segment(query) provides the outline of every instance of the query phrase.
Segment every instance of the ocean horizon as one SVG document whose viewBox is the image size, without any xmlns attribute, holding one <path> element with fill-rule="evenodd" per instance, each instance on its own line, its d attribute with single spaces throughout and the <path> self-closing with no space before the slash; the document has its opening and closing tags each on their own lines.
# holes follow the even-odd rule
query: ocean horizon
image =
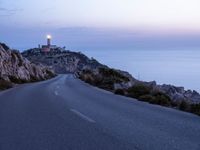
<svg viewBox="0 0 200 150">
<path fill-rule="evenodd" d="M 200 69 L 199 71 L 200 65 L 199 61 L 200 55 L 200 51 L 196 48 L 194 49 L 176 49 L 178 50 L 172 49 L 160 49 L 150 50 L 146 49 L 120 50 L 82 50 L 81 52 L 85 54 L 90 57 L 92 57 L 96 59 L 102 63 L 110 67 L 117 69 L 123 70 L 129 72 L 135 78 L 144 81 L 155 81 L 159 84 L 167 84 L 174 85 L 179 87 L 183 87 L 186 89 L 195 90 L 200 92 L 200 79 L 199 81 L 200 73 Z"/>
</svg>

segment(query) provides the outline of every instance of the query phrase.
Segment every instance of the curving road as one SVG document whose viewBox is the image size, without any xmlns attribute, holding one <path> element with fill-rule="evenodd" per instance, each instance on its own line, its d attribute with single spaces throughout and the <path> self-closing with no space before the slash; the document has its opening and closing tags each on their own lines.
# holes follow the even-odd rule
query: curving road
<svg viewBox="0 0 200 150">
<path fill-rule="evenodd" d="M 0 92 L 0 150 L 129 150 L 200 150 L 200 117 L 190 114 L 171 109 L 140 102 L 136 100 L 116 95 L 93 87 L 79 80 L 74 78 L 74 75 L 60 75 L 53 79 L 47 81 L 31 84 L 21 85 L 15 88 Z"/>
</svg>

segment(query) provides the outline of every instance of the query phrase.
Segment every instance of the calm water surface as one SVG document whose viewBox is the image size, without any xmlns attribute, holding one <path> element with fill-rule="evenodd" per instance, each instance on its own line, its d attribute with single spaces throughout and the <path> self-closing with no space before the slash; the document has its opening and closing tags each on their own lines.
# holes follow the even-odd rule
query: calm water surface
<svg viewBox="0 0 200 150">
<path fill-rule="evenodd" d="M 195 49 L 191 50 L 93 50 L 81 51 L 90 57 L 94 57 L 102 63 L 114 68 L 118 68 L 130 72 L 135 78 L 146 81 L 151 81 L 155 80 L 157 83 L 162 84 L 164 83 L 171 84 L 178 86 L 183 86 L 187 89 L 191 89 L 196 90 L 200 92 L 200 49 Z"/>
</svg>

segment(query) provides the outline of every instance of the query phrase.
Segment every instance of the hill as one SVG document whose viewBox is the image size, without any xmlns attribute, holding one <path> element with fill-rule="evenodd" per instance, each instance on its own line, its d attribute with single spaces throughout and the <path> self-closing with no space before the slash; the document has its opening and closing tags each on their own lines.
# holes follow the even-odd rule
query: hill
<svg viewBox="0 0 200 150">
<path fill-rule="evenodd" d="M 101 67 L 106 67 L 106 66 L 99 63 L 99 62 L 92 58 L 92 59 L 89 58 L 83 54 L 79 52 L 77 52 L 67 51 L 61 48 L 56 48 L 52 50 L 49 52 L 42 52 L 42 49 L 38 48 L 33 48 L 35 49 L 30 49 L 26 51 L 22 52 L 23 57 L 27 58 L 29 60 L 33 63 L 37 64 L 40 63 L 47 66 L 51 67 L 56 73 L 60 74 L 71 73 L 75 73 L 81 70 L 88 69 L 93 69 L 91 70 Z"/>
</svg>

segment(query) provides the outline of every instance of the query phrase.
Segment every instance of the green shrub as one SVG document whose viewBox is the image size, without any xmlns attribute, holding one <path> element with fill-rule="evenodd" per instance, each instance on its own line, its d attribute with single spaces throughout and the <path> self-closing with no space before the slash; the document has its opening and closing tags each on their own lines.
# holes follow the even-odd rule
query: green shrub
<svg viewBox="0 0 200 150">
<path fill-rule="evenodd" d="M 143 95 L 138 98 L 141 102 L 142 101 L 148 102 L 152 104 L 155 104 L 163 106 L 170 106 L 171 102 L 170 98 L 164 94 L 162 93 L 157 93 L 155 94 L 155 93 L 153 94 Z"/>
<path fill-rule="evenodd" d="M 12 87 L 12 83 L 11 82 L 0 79 L 0 90 L 4 90 Z"/>
<path fill-rule="evenodd" d="M 89 78 L 85 78 L 85 82 L 90 84 L 94 85 L 94 84 L 91 78 L 87 77 Z"/>
<path fill-rule="evenodd" d="M 49 70 L 46 70 L 46 74 L 47 73 L 49 78 L 57 76 L 51 71 Z"/>
<path fill-rule="evenodd" d="M 128 82 L 129 80 L 129 78 L 121 74 L 115 70 L 114 69 L 106 68 L 99 68 L 99 72 L 103 77 L 108 78 L 114 82 L 117 83 L 124 82 Z"/>
<path fill-rule="evenodd" d="M 179 103 L 175 101 L 171 101 L 171 106 L 175 108 L 177 108 L 179 105 Z"/>
<path fill-rule="evenodd" d="M 104 84 L 105 83 L 98 85 L 98 87 L 106 90 L 113 91 L 114 89 L 114 85 L 112 84 L 108 84 L 110 83 Z"/>
<path fill-rule="evenodd" d="M 143 95 L 138 98 L 141 102 L 142 101 L 149 102 L 154 101 L 155 97 L 151 95 Z"/>
<path fill-rule="evenodd" d="M 154 102 L 152 103 L 164 106 L 170 106 L 171 105 L 171 101 L 170 97 L 165 94 L 161 92 L 155 92 L 157 93 L 153 93 L 153 95 L 155 98 Z"/>
<path fill-rule="evenodd" d="M 129 81 L 129 79 L 125 76 L 116 71 L 117 70 L 106 68 L 99 68 L 99 74 L 95 74 L 90 70 L 86 70 L 88 69 L 83 70 L 79 75 L 80 75 L 79 78 L 84 81 L 88 83 L 98 87 L 101 88 L 111 91 L 115 90 L 114 89 L 114 85 L 115 83 L 119 83 Z"/>
<path fill-rule="evenodd" d="M 181 102 L 179 106 L 179 109 L 183 111 L 188 111 L 190 109 L 190 105 L 185 101 L 184 100 L 182 101 Z"/>
<path fill-rule="evenodd" d="M 85 69 L 81 72 L 84 74 L 92 74 L 92 71 L 87 69 Z"/>
<path fill-rule="evenodd" d="M 26 83 L 28 81 L 20 79 L 19 79 L 14 76 L 9 76 L 10 81 L 17 84 Z"/>
<path fill-rule="evenodd" d="M 102 81 L 102 84 L 109 85 L 114 85 L 114 81 L 110 79 L 106 78 L 102 78 L 104 79 L 100 81 Z"/>
<path fill-rule="evenodd" d="M 140 84 L 136 85 L 132 87 L 127 90 L 128 94 L 128 96 L 135 98 L 139 98 L 141 96 L 145 95 L 149 95 L 151 93 L 151 89 L 148 87 L 144 85 Z"/>
<path fill-rule="evenodd" d="M 100 86 L 103 82 L 103 79 L 98 77 L 95 77 L 93 82 L 94 82 L 95 87 L 96 86 Z"/>
<path fill-rule="evenodd" d="M 28 82 L 34 82 L 41 81 L 42 80 L 42 76 L 40 79 L 35 76 L 31 75 L 30 77 L 30 81 L 25 81 Z"/>
<path fill-rule="evenodd" d="M 191 112 L 200 116 L 200 104 L 191 104 L 190 112 Z"/>
<path fill-rule="evenodd" d="M 116 91 L 115 89 L 115 94 L 120 95 L 125 95 L 125 93 L 123 89 L 117 89 Z"/>
</svg>

